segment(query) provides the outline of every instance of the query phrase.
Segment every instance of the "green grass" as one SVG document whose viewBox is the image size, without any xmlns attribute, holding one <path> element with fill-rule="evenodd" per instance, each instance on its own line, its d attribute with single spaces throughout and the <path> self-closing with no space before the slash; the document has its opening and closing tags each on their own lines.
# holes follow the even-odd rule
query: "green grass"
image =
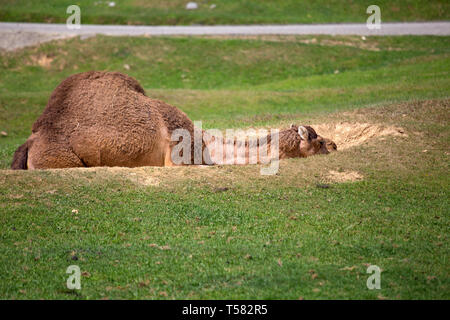
<svg viewBox="0 0 450 320">
<path fill-rule="evenodd" d="M 187 299 L 191 298 L 258 299 L 336 298 L 341 299 L 450 299 L 448 258 L 449 202 L 448 153 L 450 141 L 449 110 L 449 37 L 331 37 L 267 37 L 251 39 L 204 38 L 120 38 L 98 37 L 82 41 L 78 38 L 50 43 L 0 55 L 0 131 L 7 131 L 8 137 L 0 137 L 0 169 L 8 169 L 14 151 L 30 134 L 31 125 L 43 110 L 53 88 L 68 75 L 92 69 L 119 70 L 132 75 L 142 83 L 148 94 L 178 106 L 194 120 L 203 120 L 204 127 L 288 126 L 289 122 L 308 123 L 355 123 L 367 122 L 403 128 L 407 136 L 383 136 L 331 155 L 283 161 L 277 176 L 260 176 L 258 166 L 109 169 L 26 171 L 0 170 L 0 299 L 54 298 L 63 299 L 135 298 L 140 299 Z M 66 268 L 73 264 L 79 265 L 84 273 L 79 293 L 65 289 Z M 382 290 L 366 289 L 367 268 L 371 263 L 382 268 Z M 357 182 L 335 183 L 328 181 L 329 170 L 344 172 L 357 171 L 365 178 Z M 330 188 L 316 187 L 325 182 Z"/>
<path fill-rule="evenodd" d="M 115 70 L 124 72 L 138 79 L 150 96 L 162 99 L 181 108 L 194 120 L 203 120 L 206 127 L 217 127 L 221 128 L 276 124 L 281 119 L 304 113 L 335 111 L 375 104 L 414 99 L 444 97 L 448 96 L 449 80 L 449 53 L 450 43 L 448 37 L 370 37 L 366 40 L 356 37 L 323 37 L 293 37 L 252 39 L 176 38 L 121 38 L 97 37 L 82 41 L 77 38 L 69 40 L 45 44 L 40 47 L 3 54 L 0 58 L 0 108 L 0 129 L 11 135 L 3 141 L 14 143 L 14 148 L 29 134 L 32 123 L 42 111 L 52 90 L 66 77 L 75 73 L 90 70 Z M 2 157 L 0 167 L 7 168 L 9 161 Z M 38 64 L 40 59 L 52 61 L 48 66 Z"/>
<path fill-rule="evenodd" d="M 82 23 L 91 24 L 122 24 L 145 25 L 179 25 L 202 24 L 210 25 L 219 24 L 259 24 L 276 23 L 280 24 L 297 23 L 330 23 L 355 22 L 364 23 L 368 16 L 366 12 L 367 6 L 374 4 L 370 1 L 356 0 L 341 1 L 337 0 L 279 0 L 275 1 L 239 0 L 197 1 L 199 8 L 195 10 L 185 10 L 188 1 L 134 0 L 115 1 L 116 5 L 112 7 L 107 6 L 110 1 L 102 1 L 80 0 L 74 3 L 60 0 L 52 0 L 41 2 L 22 0 L 1 0 L 0 5 L 0 21 L 29 22 L 41 22 L 64 23 L 69 16 L 66 12 L 67 7 L 72 4 L 80 5 Z M 392 1 L 380 0 L 375 3 L 380 7 L 382 21 L 414 21 L 449 20 L 449 5 L 447 0 L 398 0 Z M 212 4 L 217 6 L 211 9 Z"/>
<path fill-rule="evenodd" d="M 449 299 L 448 250 L 449 202 L 448 159 L 443 151 L 448 149 L 448 123 L 434 120 L 447 114 L 448 102 L 437 109 L 415 104 L 400 108 L 391 106 L 372 110 L 389 116 L 384 122 L 401 125 L 412 135 L 411 139 L 394 139 L 378 144 L 371 144 L 329 156 L 284 161 L 278 176 L 262 178 L 255 167 L 153 169 L 112 171 L 106 169 L 91 171 L 6 172 L 0 179 L 2 204 L 1 276 L 0 289 L 3 298 L 113 299 L 118 298 L 208 298 L 305 299 L 328 298 L 353 299 Z M 323 180 L 321 174 L 331 169 L 356 170 L 364 175 L 364 181 L 331 185 L 329 189 L 316 188 L 315 184 Z M 82 279 L 82 289 L 78 294 L 65 289 L 65 268 L 77 264 L 85 274 Z M 365 286 L 368 264 L 375 264 L 383 269 L 381 291 L 369 291 Z M 417 142 L 412 130 L 443 136 L 446 146 L 440 141 L 430 146 L 430 137 Z M 138 182 L 139 177 L 158 177 L 162 183 L 158 186 L 145 186 Z M 418 114 L 422 122 L 419 126 L 413 117 Z M 421 148 L 432 148 L 428 153 L 422 153 Z"/>
</svg>

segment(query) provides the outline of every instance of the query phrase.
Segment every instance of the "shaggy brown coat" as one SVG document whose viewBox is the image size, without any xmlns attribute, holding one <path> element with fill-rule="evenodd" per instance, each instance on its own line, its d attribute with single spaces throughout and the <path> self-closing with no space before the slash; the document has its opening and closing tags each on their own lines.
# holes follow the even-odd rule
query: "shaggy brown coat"
<svg viewBox="0 0 450 320">
<path fill-rule="evenodd" d="M 207 143 L 208 149 L 211 153 L 211 157 L 216 164 L 238 164 L 261 163 L 270 159 L 274 155 L 271 150 L 272 146 L 272 137 L 269 133 L 264 139 L 248 139 L 243 140 L 237 139 L 224 139 L 220 142 L 213 138 L 207 137 Z M 307 131 L 306 135 L 302 138 L 299 133 L 299 127 L 295 125 L 291 125 L 289 129 L 283 130 L 278 133 L 278 159 L 305 157 L 316 154 L 327 154 L 331 151 L 337 150 L 336 144 L 330 140 L 319 136 L 313 128 L 309 126 L 303 126 Z M 231 160 L 226 157 L 226 150 L 230 147 L 234 148 L 233 152 L 229 156 L 233 156 Z M 216 142 L 222 150 L 218 154 Z M 254 159 L 250 159 L 250 154 L 257 157 Z"/>
<path fill-rule="evenodd" d="M 141 166 L 172 166 L 171 149 L 178 142 L 170 141 L 171 134 L 175 129 L 182 128 L 188 130 L 193 138 L 195 128 L 191 120 L 179 109 L 164 102 L 147 97 L 143 89 L 135 79 L 117 72 L 108 72 L 93 71 L 73 75 L 64 80 L 53 92 L 44 111 L 32 127 L 32 133 L 26 142 L 15 151 L 11 169 L 33 169 L 108 166 L 134 167 Z M 300 137 L 294 128 L 280 132 L 280 157 L 296 157 L 322 153 L 317 147 L 318 136 L 313 129 L 309 127 L 309 139 L 300 145 Z M 191 158 L 194 159 L 194 139 L 191 138 Z M 210 155 L 203 141 L 202 146 L 203 154 Z M 211 163 L 208 158 L 204 156 L 203 163 Z"/>
<path fill-rule="evenodd" d="M 152 99 L 146 96 L 144 90 L 136 80 L 126 75 L 116 72 L 103 72 L 94 71 L 72 75 L 64 80 L 53 92 L 43 113 L 33 125 L 31 136 L 15 153 L 11 169 L 25 169 L 106 166 L 124 166 L 129 167 L 170 165 L 170 134 L 176 128 L 184 128 L 193 133 L 193 125 L 189 118 L 180 110 L 161 101 Z"/>
</svg>

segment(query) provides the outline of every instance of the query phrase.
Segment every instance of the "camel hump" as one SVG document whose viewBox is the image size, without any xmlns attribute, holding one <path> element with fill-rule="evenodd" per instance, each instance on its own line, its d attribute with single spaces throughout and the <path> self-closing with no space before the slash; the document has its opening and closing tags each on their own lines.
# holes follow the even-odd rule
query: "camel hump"
<svg viewBox="0 0 450 320">
<path fill-rule="evenodd" d="M 115 94 L 123 95 L 120 98 L 125 99 L 124 92 L 134 92 L 134 96 L 145 96 L 145 91 L 136 79 L 119 72 L 93 71 L 89 71 L 72 75 L 68 77 L 59 84 L 52 93 L 45 109 L 42 114 L 33 125 L 32 132 L 35 133 L 43 128 L 47 130 L 52 128 L 57 131 L 59 125 L 64 125 L 68 116 L 76 117 L 76 113 L 89 113 L 90 104 L 86 101 L 92 101 L 95 96 L 94 92 L 97 92 L 97 103 L 111 105 L 115 98 Z"/>
<path fill-rule="evenodd" d="M 141 94 L 145 95 L 145 91 L 136 79 L 125 74 L 118 72 L 96 71 L 90 71 L 86 72 L 74 75 L 74 76 L 78 76 L 87 79 L 92 80 L 104 78 L 111 82 L 115 82 L 119 84 L 125 84 L 128 88 Z M 75 81 L 79 82 L 79 78 L 75 78 Z M 122 83 L 119 81 L 123 81 Z M 67 78 L 70 79 L 71 77 Z"/>
<path fill-rule="evenodd" d="M 57 96 L 65 95 L 67 88 L 71 88 L 75 84 L 79 83 L 84 80 L 92 81 L 104 79 L 113 83 L 119 84 L 121 85 L 125 84 L 126 86 L 134 91 L 141 93 L 145 95 L 145 91 L 136 79 L 125 74 L 119 72 L 97 71 L 89 71 L 72 75 L 63 80 L 58 87 L 54 90 L 53 95 L 56 93 Z"/>
<path fill-rule="evenodd" d="M 27 168 L 28 153 L 29 147 L 29 141 L 27 141 L 19 147 L 15 152 L 13 158 L 11 169 L 16 170 L 26 170 Z"/>
</svg>

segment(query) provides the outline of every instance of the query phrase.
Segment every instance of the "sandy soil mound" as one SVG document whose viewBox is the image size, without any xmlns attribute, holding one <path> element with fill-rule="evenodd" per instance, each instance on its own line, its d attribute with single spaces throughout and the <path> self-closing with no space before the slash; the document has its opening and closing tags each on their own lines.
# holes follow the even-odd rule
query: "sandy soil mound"
<svg viewBox="0 0 450 320">
<path fill-rule="evenodd" d="M 351 147 L 357 146 L 374 138 L 386 136 L 399 136 L 406 137 L 408 136 L 402 128 L 369 123 L 347 122 L 341 122 L 337 123 L 311 124 L 318 134 L 326 138 L 333 140 L 337 145 L 338 151 L 347 149 Z M 247 131 L 244 128 L 243 132 L 236 133 L 237 139 L 245 139 L 244 133 Z M 257 131 L 255 131 L 256 135 L 249 137 L 252 138 L 258 138 Z"/>
<path fill-rule="evenodd" d="M 371 139 L 383 136 L 402 136 L 407 137 L 407 135 L 402 128 L 384 126 L 375 124 L 365 123 L 354 123 L 342 122 L 335 124 L 328 124 L 312 125 L 319 135 L 332 139 L 338 145 L 338 151 L 347 149 L 361 144 Z"/>
</svg>

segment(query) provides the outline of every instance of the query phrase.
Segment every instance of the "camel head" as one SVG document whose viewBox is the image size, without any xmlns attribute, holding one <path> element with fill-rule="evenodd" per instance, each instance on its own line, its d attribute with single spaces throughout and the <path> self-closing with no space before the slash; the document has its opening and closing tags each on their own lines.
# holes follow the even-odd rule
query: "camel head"
<svg viewBox="0 0 450 320">
<path fill-rule="evenodd" d="M 291 124 L 290 129 L 280 132 L 280 151 L 283 157 L 306 157 L 318 154 L 327 154 L 338 149 L 337 148 L 336 144 L 331 140 L 318 135 L 312 127 L 308 126 L 299 126 Z"/>
</svg>

